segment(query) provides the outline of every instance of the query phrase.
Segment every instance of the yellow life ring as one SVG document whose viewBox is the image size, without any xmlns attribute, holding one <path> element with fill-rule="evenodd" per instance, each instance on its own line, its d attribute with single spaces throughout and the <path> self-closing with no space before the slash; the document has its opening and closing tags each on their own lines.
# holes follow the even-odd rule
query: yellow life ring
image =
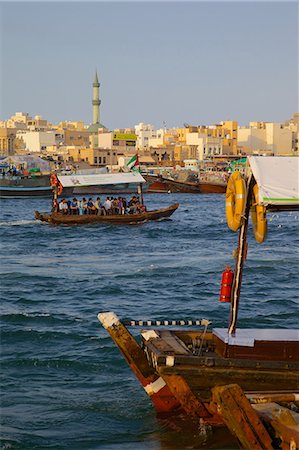
<svg viewBox="0 0 299 450">
<path fill-rule="evenodd" d="M 228 181 L 226 192 L 226 217 L 228 226 L 231 230 L 236 231 L 240 228 L 242 222 L 242 218 L 244 214 L 246 202 L 246 188 L 245 181 L 240 172 L 236 171 L 231 174 L 231 175 Z"/>
<path fill-rule="evenodd" d="M 267 232 L 266 207 L 259 204 L 259 197 L 258 193 L 259 193 L 258 185 L 256 183 L 253 188 L 253 202 L 251 206 L 251 217 L 253 228 L 254 235 L 257 242 L 260 243 L 264 242 L 266 238 Z"/>
</svg>

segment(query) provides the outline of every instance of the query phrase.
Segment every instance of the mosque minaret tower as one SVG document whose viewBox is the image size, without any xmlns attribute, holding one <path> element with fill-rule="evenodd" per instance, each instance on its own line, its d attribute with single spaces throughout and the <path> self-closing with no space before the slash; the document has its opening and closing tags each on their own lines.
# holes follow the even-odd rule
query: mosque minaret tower
<svg viewBox="0 0 299 450">
<path fill-rule="evenodd" d="M 100 84 L 98 80 L 97 72 L 96 71 L 95 78 L 93 84 L 93 94 L 92 98 L 93 116 L 93 121 L 91 125 L 89 126 L 88 130 L 90 134 L 90 140 L 91 144 L 94 148 L 98 147 L 98 135 L 99 129 L 107 130 L 106 129 L 106 127 L 100 123 L 100 106 L 101 102 L 100 97 Z"/>
<path fill-rule="evenodd" d="M 100 84 L 98 80 L 97 72 L 96 71 L 95 78 L 93 84 L 93 98 L 92 102 L 93 108 L 93 124 L 99 124 L 100 122 L 100 107 L 101 101 L 99 97 L 99 92 Z"/>
</svg>

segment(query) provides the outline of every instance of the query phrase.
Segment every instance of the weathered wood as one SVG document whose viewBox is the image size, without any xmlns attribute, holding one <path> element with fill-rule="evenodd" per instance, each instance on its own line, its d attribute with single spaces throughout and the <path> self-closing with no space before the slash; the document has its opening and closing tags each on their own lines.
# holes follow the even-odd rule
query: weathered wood
<svg viewBox="0 0 299 450">
<path fill-rule="evenodd" d="M 252 394 L 248 394 L 246 395 L 250 402 L 254 404 L 266 403 L 277 402 L 275 403 L 288 402 L 299 402 L 299 393 L 283 392 L 279 393 L 274 393 L 266 394 L 268 393 Z"/>
<path fill-rule="evenodd" d="M 159 373 L 164 377 L 171 374 L 183 377 L 201 400 L 205 400 L 210 397 L 212 388 L 216 386 L 229 384 L 233 381 L 240 386 L 245 391 L 253 392 L 282 390 L 297 391 L 299 387 L 298 371 L 280 371 L 270 370 L 233 368 L 225 367 L 208 367 L 187 365 L 183 366 L 178 363 L 178 357 L 175 357 L 176 364 L 173 367 L 164 365 L 159 367 Z"/>
<path fill-rule="evenodd" d="M 252 405 L 254 409 L 261 418 L 265 422 L 271 425 L 275 432 L 277 438 L 278 438 L 282 441 L 281 446 L 283 448 L 294 449 L 294 450 L 299 448 L 299 414 L 284 407 L 276 403 L 271 402 L 266 404 L 258 404 Z"/>
<path fill-rule="evenodd" d="M 209 419 L 213 420 L 210 413 L 205 406 L 197 397 L 192 391 L 190 387 L 184 378 L 179 375 L 166 375 L 164 379 L 173 394 L 180 403 L 187 414 L 192 418 L 198 418 Z"/>
<path fill-rule="evenodd" d="M 190 355 L 191 353 L 182 340 L 179 339 L 175 334 L 168 330 L 161 330 L 160 332 L 161 338 L 163 341 L 167 343 L 175 354 L 182 355 Z"/>
<path fill-rule="evenodd" d="M 128 363 L 131 369 L 134 373 L 153 402 L 158 413 L 171 412 L 180 408 L 180 404 L 171 392 L 163 379 L 154 370 L 150 365 L 144 352 L 135 339 L 114 313 L 110 312 L 105 312 L 98 315 L 99 320 L 110 335 L 118 347 Z"/>
<path fill-rule="evenodd" d="M 252 450 L 253 449 L 273 449 L 272 440 L 264 426 L 240 387 L 234 384 L 232 385 L 214 387 L 212 391 L 213 400 L 217 405 L 217 410 L 230 432 L 236 436 L 244 449 Z"/>
</svg>

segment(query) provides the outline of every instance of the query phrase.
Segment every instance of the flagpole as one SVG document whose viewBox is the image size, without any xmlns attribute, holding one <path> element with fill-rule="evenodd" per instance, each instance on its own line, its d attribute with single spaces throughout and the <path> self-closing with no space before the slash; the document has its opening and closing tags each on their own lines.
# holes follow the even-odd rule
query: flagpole
<svg viewBox="0 0 299 450">
<path fill-rule="evenodd" d="M 140 190 L 141 200 L 141 204 L 144 205 L 143 191 L 142 187 L 142 183 L 140 183 Z M 141 175 L 141 169 L 139 159 L 138 150 L 136 154 L 137 157 L 139 172 Z"/>
</svg>

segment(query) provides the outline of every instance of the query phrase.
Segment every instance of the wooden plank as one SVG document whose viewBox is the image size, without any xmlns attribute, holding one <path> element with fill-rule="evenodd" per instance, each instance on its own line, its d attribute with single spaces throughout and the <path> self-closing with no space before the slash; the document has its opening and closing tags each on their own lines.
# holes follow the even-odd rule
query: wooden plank
<svg viewBox="0 0 299 450">
<path fill-rule="evenodd" d="M 217 405 L 217 410 L 230 432 L 236 436 L 244 449 L 252 450 L 253 449 L 273 449 L 271 438 L 264 426 L 240 387 L 235 384 L 230 385 L 213 387 L 212 394 L 213 400 Z"/>
<path fill-rule="evenodd" d="M 191 353 L 184 343 L 172 332 L 168 330 L 160 330 L 161 339 L 169 345 L 169 346 L 175 354 L 182 355 L 191 355 Z"/>
<path fill-rule="evenodd" d="M 113 312 L 103 312 L 98 315 L 99 320 L 110 335 L 118 347 L 128 363 L 131 369 L 134 373 L 153 402 L 158 413 L 170 412 L 179 410 L 181 406 L 171 392 L 163 379 L 150 365 L 148 361 L 145 353 L 134 338 Z"/>
<path fill-rule="evenodd" d="M 281 448 L 295 449 L 299 448 L 299 414 L 274 402 L 265 404 L 258 404 L 252 405 L 254 409 L 262 419 L 265 422 L 269 423 L 275 431 L 276 437 L 282 441 Z"/>
<path fill-rule="evenodd" d="M 203 404 L 196 396 L 192 391 L 190 387 L 184 378 L 178 375 L 167 375 L 164 379 L 166 383 L 170 390 L 176 398 L 180 403 L 187 414 L 192 418 L 201 418 L 205 419 L 210 418 L 212 419 L 211 415 Z"/>
<path fill-rule="evenodd" d="M 200 391 L 205 391 L 209 394 L 211 389 L 216 386 L 229 384 L 233 382 L 239 385 L 244 391 L 255 392 L 257 393 L 261 391 L 292 390 L 295 392 L 299 389 L 299 381 L 298 372 L 251 369 L 225 368 L 217 367 L 183 366 L 179 365 L 179 359 L 177 356 L 176 363 L 173 367 L 164 365 L 159 367 L 159 372 L 163 377 L 171 374 L 180 376 L 186 379 L 194 393 Z"/>
</svg>

